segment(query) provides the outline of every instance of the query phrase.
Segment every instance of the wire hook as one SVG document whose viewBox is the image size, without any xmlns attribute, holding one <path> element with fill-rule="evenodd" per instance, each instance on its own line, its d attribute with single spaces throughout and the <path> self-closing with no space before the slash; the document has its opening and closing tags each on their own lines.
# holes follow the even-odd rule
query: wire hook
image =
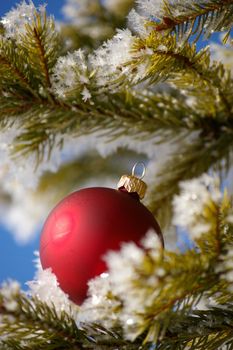
<svg viewBox="0 0 233 350">
<path fill-rule="evenodd" d="M 146 167 L 144 163 L 142 162 L 138 162 L 136 163 L 135 163 L 132 169 L 132 176 L 134 176 L 138 178 L 138 179 L 142 179 L 145 175 L 146 171 Z M 135 174 L 136 168 L 140 165 L 142 165 L 142 172 L 140 176 L 138 176 Z"/>
</svg>

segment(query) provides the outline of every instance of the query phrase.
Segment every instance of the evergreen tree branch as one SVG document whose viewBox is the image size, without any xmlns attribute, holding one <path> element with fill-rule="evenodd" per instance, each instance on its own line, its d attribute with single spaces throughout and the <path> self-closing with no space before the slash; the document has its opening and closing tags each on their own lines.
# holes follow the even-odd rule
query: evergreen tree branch
<svg viewBox="0 0 233 350">
<path fill-rule="evenodd" d="M 169 160 L 161 168 L 157 174 L 154 187 L 149 196 L 151 200 L 149 207 L 158 219 L 162 226 L 170 223 L 172 209 L 171 208 L 171 204 L 173 196 L 179 193 L 179 182 L 197 177 L 206 172 L 211 168 L 221 170 L 226 170 L 230 163 L 231 165 L 232 143 L 232 131 L 224 135 L 220 133 L 213 138 L 205 137 L 201 134 L 199 138 L 192 141 L 186 145 L 184 144 L 179 147 L 179 153 L 177 152 L 171 156 Z M 223 165 L 223 160 L 225 160 L 225 165 Z"/>
<path fill-rule="evenodd" d="M 179 46 L 176 41 L 176 36 L 172 36 L 164 37 L 157 33 L 152 32 L 149 36 L 143 39 L 139 38 L 135 40 L 132 51 L 133 59 L 131 64 L 133 69 L 132 80 L 134 80 L 134 75 L 142 64 L 146 65 L 145 73 L 142 80 L 148 79 L 151 84 L 166 80 L 174 85 L 179 89 L 185 90 L 186 94 L 192 96 L 197 96 L 201 99 L 205 99 L 205 96 L 209 96 L 208 107 L 214 111 L 225 109 L 227 115 L 232 115 L 232 88 L 233 82 L 229 71 L 225 69 L 221 63 L 211 63 L 209 49 L 203 49 L 197 53 L 195 44 L 186 43 L 182 46 Z M 216 93 L 221 101 L 216 104 L 216 100 L 211 100 L 210 96 L 216 96 Z"/>
<path fill-rule="evenodd" d="M 45 80 L 48 88 L 51 88 L 51 83 L 49 75 L 48 65 L 47 64 L 47 60 L 45 56 L 45 49 L 43 45 L 41 40 L 40 35 L 37 30 L 38 29 L 34 28 L 34 32 L 35 36 L 38 46 L 40 53 L 42 65 L 45 77 Z"/>
<path fill-rule="evenodd" d="M 3 315 L 3 320 L 0 325 L 0 329 L 1 335 L 6 337 L 6 341 L 3 337 L 2 343 L 13 346 L 13 344 L 18 345 L 20 349 L 24 349 L 25 345 L 32 349 L 53 349 L 57 347 L 60 349 L 83 349 L 82 342 L 83 344 L 85 336 L 84 332 L 78 329 L 73 319 L 63 311 L 59 317 L 54 307 L 51 308 L 45 304 L 36 299 L 31 300 L 22 294 L 18 294 L 15 298 L 17 305 L 17 309 L 14 311 L 8 310 L 2 303 L 1 310 L 1 315 Z M 11 318 L 15 321 L 12 323 Z"/>
<path fill-rule="evenodd" d="M 0 38 L 0 70 L 1 80 L 0 84 L 1 90 L 6 92 L 13 93 L 12 88 L 15 90 L 18 90 L 18 95 L 26 93 L 24 92 L 31 94 L 35 99 L 39 99 L 38 93 L 33 88 L 29 79 L 29 73 L 22 64 L 22 62 L 24 59 L 22 51 L 16 50 L 16 46 L 14 42 Z M 19 84 L 19 86 L 16 85 Z"/>
<path fill-rule="evenodd" d="M 70 105 L 52 107 L 48 104 L 35 105 L 33 101 L 30 103 L 26 101 L 20 104 L 18 100 L 11 114 L 11 101 L 9 101 L 9 106 L 2 103 L 0 110 L 0 114 L 3 118 L 8 111 L 7 116 L 14 118 L 14 114 L 18 114 L 24 123 L 24 130 L 16 140 L 15 149 L 25 154 L 33 152 L 38 153 L 41 160 L 43 156 L 43 151 L 47 145 L 52 149 L 56 144 L 56 136 L 57 134 L 59 143 L 65 133 L 75 136 L 86 134 L 99 130 L 106 130 L 106 139 L 110 140 L 112 138 L 127 134 L 136 137 L 143 134 L 148 137 L 152 137 L 157 130 L 161 135 L 163 130 L 169 133 L 169 129 L 175 128 L 182 131 L 187 127 L 187 120 L 185 120 L 188 111 L 190 116 L 195 115 L 195 111 L 186 105 L 176 105 L 176 113 L 175 117 L 173 104 L 177 99 L 166 96 L 159 95 L 144 103 L 144 98 L 132 97 L 132 101 L 128 103 L 125 102 L 125 96 L 114 96 L 105 103 L 100 101 L 98 106 L 90 106 L 86 105 L 73 107 Z M 163 102 L 165 108 L 158 104 Z"/>
<path fill-rule="evenodd" d="M 51 82 L 50 75 L 59 55 L 60 51 L 60 39 L 56 31 L 54 22 L 51 18 L 47 18 L 45 10 L 42 14 L 35 12 L 34 21 L 30 24 L 25 25 L 26 29 L 26 33 L 21 36 L 19 47 L 23 47 L 22 48 L 27 56 L 28 62 L 33 71 L 33 76 L 43 85 L 47 92 L 49 98 L 55 103 L 55 98 L 51 91 Z"/>
<path fill-rule="evenodd" d="M 29 154 L 33 152 L 38 156 L 38 162 L 42 161 L 44 157 L 49 156 L 48 149 L 50 153 L 53 148 L 62 145 L 63 135 L 77 136 L 90 133 L 99 130 L 106 130 L 106 141 L 126 134 L 134 138 L 152 138 L 157 137 L 156 143 L 179 138 L 191 132 L 196 131 L 200 132 L 200 148 L 209 143 L 212 138 L 218 138 L 221 133 L 227 136 L 232 134 L 231 120 L 228 114 L 229 120 L 222 120 L 220 113 L 218 118 L 210 119 L 209 111 L 205 117 L 194 108 L 190 107 L 182 97 L 174 97 L 166 95 L 160 95 L 148 97 L 140 96 L 131 96 L 129 102 L 126 103 L 124 95 L 121 96 L 117 95 L 105 103 L 101 102 L 98 107 L 87 106 L 83 109 L 78 107 L 64 106 L 50 107 L 50 105 L 36 105 L 32 102 L 26 101 L 21 103 L 18 99 L 15 103 L 15 109 L 10 114 L 12 107 L 11 102 L 7 105 L 2 104 L 0 108 L 0 116 L 5 117 L 6 111 L 8 117 L 14 118 L 14 114 L 18 115 L 24 123 L 24 130 L 15 140 L 15 151 L 25 155 Z"/>
<path fill-rule="evenodd" d="M 37 299 L 30 300 L 21 294 L 17 296 L 18 308 L 17 312 L 8 310 L 1 306 L 0 313 L 4 318 L 0 328 L 1 334 L 4 338 L 0 339 L 0 343 L 3 349 L 13 350 L 17 349 L 21 350 L 38 349 L 74 349 L 78 350 L 87 349 L 97 349 L 104 350 L 111 349 L 115 346 L 119 347 L 123 350 L 132 350 L 136 348 L 145 349 L 151 349 L 152 343 L 143 344 L 143 338 L 138 337 L 137 341 L 131 342 L 124 340 L 120 329 L 113 330 L 109 330 L 98 324 L 83 324 L 79 330 L 73 320 L 64 312 L 59 316 L 54 309 L 42 303 Z M 157 345 L 158 349 L 168 349 L 172 346 L 180 347 L 184 348 L 192 343 L 199 346 L 194 349 L 216 349 L 216 339 L 220 345 L 232 339 L 232 304 L 227 304 L 222 307 L 216 307 L 209 310 L 195 310 L 190 314 L 185 314 L 178 310 L 169 314 L 170 321 L 167 327 L 162 339 L 158 339 Z M 12 324 L 12 318 L 15 320 Z"/>
<path fill-rule="evenodd" d="M 209 310 L 194 310 L 191 315 L 183 316 L 182 314 L 179 320 L 177 320 L 177 315 L 174 315 L 174 320 L 170 324 L 167 330 L 165 338 L 158 343 L 158 349 L 161 350 L 176 348 L 184 349 L 186 347 L 196 349 L 216 349 L 227 343 L 229 344 L 229 350 L 232 346 L 233 328 L 232 321 L 233 317 L 232 312 L 232 304 L 228 304 L 223 308 L 214 307 Z M 172 314 L 171 319 L 172 321 Z"/>
<path fill-rule="evenodd" d="M 215 31 L 227 31 L 228 32 L 225 37 L 225 42 L 229 35 L 232 25 L 233 4 L 232 0 L 228 0 L 192 1 L 190 5 L 183 2 L 174 3 L 167 0 L 163 7 L 163 15 L 161 21 L 156 25 L 153 21 L 148 24 L 153 27 L 155 31 L 163 31 L 174 32 L 178 34 L 178 40 L 188 40 L 192 35 L 196 36 L 195 42 L 197 41 L 203 32 L 208 37 Z"/>
<path fill-rule="evenodd" d="M 17 310 L 11 310 L 4 306 L 3 298 L 0 293 L 0 300 L 1 304 L 0 311 L 2 318 L 0 326 L 0 346 L 6 346 L 7 350 L 19 349 L 17 350 L 36 349 L 41 350 L 64 349 L 80 350 L 87 349 L 111 349 L 115 346 L 121 346 L 121 350 L 132 350 L 141 343 L 134 342 L 134 344 L 123 339 L 121 333 L 105 329 L 100 325 L 88 325 L 82 324 L 80 330 L 76 325 L 75 320 L 63 310 L 59 316 L 54 306 L 50 307 L 36 298 L 30 299 L 21 293 L 13 297 L 17 305 Z"/>
<path fill-rule="evenodd" d="M 9 86 L 3 87 L 7 93 L 2 96 L 2 115 L 9 113 L 7 117 L 20 114 L 25 130 L 18 138 L 17 151 L 38 152 L 38 162 L 42 161 L 46 148 L 50 151 L 56 145 L 62 144 L 60 140 L 56 143 L 56 136 L 69 133 L 77 136 L 80 134 L 93 132 L 102 128 L 108 128 L 110 136 L 119 137 L 126 132 L 137 137 L 148 136 L 158 132 L 161 136 L 166 129 L 165 136 L 177 135 L 177 129 L 180 125 L 180 131 L 196 130 L 209 122 L 204 116 L 221 120 L 223 128 L 232 117 L 231 111 L 233 98 L 231 93 L 232 81 L 229 74 L 220 64 L 210 65 L 209 53 L 205 50 L 197 53 L 194 46 L 187 44 L 182 47 L 177 46 L 175 37 L 169 37 L 163 38 L 154 33 L 145 39 L 137 39 L 133 49 L 132 80 L 137 74 L 137 69 L 143 61 L 147 62 L 148 66 L 144 79 L 150 79 L 152 83 L 167 79 L 180 88 L 184 89 L 191 97 L 198 98 L 198 104 L 191 108 L 180 94 L 176 99 L 171 96 L 168 109 L 166 106 L 170 98 L 160 96 L 156 104 L 152 93 L 139 99 L 133 91 L 129 89 L 130 102 L 119 94 L 113 94 L 97 87 L 94 77 L 91 81 L 93 94 L 93 101 L 86 103 L 79 97 L 77 102 L 77 97 L 80 93 L 80 85 L 77 92 L 72 87 L 72 97 L 64 101 L 54 99 L 54 95 L 51 91 L 51 80 L 50 75 L 58 56 L 58 42 L 57 35 L 53 33 L 53 23 L 37 14 L 35 18 L 35 23 L 28 25 L 26 35 L 20 36 L 21 48 L 29 53 L 28 74 L 31 83 L 37 81 L 37 93 L 43 99 L 39 106 L 31 99 L 32 109 L 27 101 L 24 107 L 19 101 L 19 97 L 22 92 L 16 89 L 9 91 Z M 138 57 L 138 53 L 146 49 L 152 50 L 152 54 L 144 54 Z M 41 88 L 41 82 L 47 91 L 45 95 Z M 16 109 L 7 106 L 15 103 Z M 158 107 L 164 102 L 163 108 Z M 55 110 L 54 103 L 58 104 Z M 220 100 L 216 99 L 216 93 Z M 165 49 L 160 46 L 165 45 Z M 8 97 L 12 95 L 12 100 Z M 152 113 L 152 104 L 154 109 Z"/>
</svg>

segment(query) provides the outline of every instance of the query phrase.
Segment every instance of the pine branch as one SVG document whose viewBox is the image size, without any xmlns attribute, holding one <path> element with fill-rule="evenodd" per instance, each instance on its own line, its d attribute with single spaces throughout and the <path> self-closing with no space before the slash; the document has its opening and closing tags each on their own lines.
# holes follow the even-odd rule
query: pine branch
<svg viewBox="0 0 233 350">
<path fill-rule="evenodd" d="M 232 90 L 233 82 L 229 71 L 225 69 L 221 63 L 211 63 L 209 49 L 203 49 L 197 53 L 195 44 L 186 43 L 181 46 L 177 44 L 175 35 L 164 37 L 153 31 L 149 36 L 144 39 L 136 39 L 132 49 L 132 54 L 133 58 L 131 63 L 132 67 L 132 81 L 134 80 L 140 65 L 146 65 L 145 74 L 141 80 L 149 80 L 150 84 L 166 80 L 176 86 L 179 90 L 183 89 L 187 95 L 198 97 L 202 106 L 202 101 L 208 102 L 208 106 L 209 110 L 216 114 L 225 109 L 227 116 L 232 115 Z M 216 96 L 217 93 L 218 98 L 217 102 L 211 96 Z"/>
<path fill-rule="evenodd" d="M 106 141 L 120 136 L 126 133 L 129 135 L 137 137 L 144 135 L 151 138 L 155 132 L 162 134 L 162 130 L 169 133 L 169 129 L 175 128 L 182 131 L 187 127 L 186 114 L 192 115 L 196 112 L 192 110 L 185 104 L 176 106 L 176 116 L 174 116 L 173 104 L 176 99 L 168 96 L 162 96 L 152 97 L 148 102 L 144 102 L 144 98 L 132 97 L 131 103 L 126 103 L 125 96 L 121 96 L 114 96 L 105 103 L 100 101 L 98 106 L 90 106 L 86 105 L 74 107 L 72 105 L 52 107 L 48 104 L 33 105 L 33 100 L 31 104 L 27 101 L 22 106 L 18 101 L 19 106 L 13 109 L 12 118 L 18 112 L 21 118 L 24 122 L 24 132 L 16 139 L 15 150 L 25 155 L 34 152 L 39 156 L 38 160 L 41 161 L 46 153 L 44 151 L 48 145 L 50 150 L 62 140 L 62 134 L 77 136 L 90 133 L 99 130 L 106 130 Z M 4 115 L 7 110 L 9 118 L 10 116 L 10 110 L 6 105 L 2 104 L 0 108 L 0 115 Z M 158 103 L 164 103 L 164 108 Z M 58 141 L 56 139 L 57 135 Z"/>
<path fill-rule="evenodd" d="M 202 33 L 204 33 L 208 39 L 212 33 L 218 31 L 227 31 L 224 41 L 226 42 L 233 24 L 232 22 L 233 8 L 233 4 L 232 0 L 227 0 L 219 1 L 221 0 L 201 1 L 192 1 L 190 5 L 182 1 L 174 3 L 166 0 L 163 9 L 163 15 L 160 23 L 156 24 L 152 21 L 149 25 L 153 27 L 155 31 L 165 31 L 177 33 L 178 40 L 187 40 L 192 36 L 196 36 L 195 42 L 197 41 Z"/>
<path fill-rule="evenodd" d="M 123 350 L 132 350 L 136 348 L 145 349 L 151 349 L 154 343 L 148 343 L 142 346 L 143 338 L 139 338 L 134 342 L 130 342 L 123 339 L 120 329 L 116 330 L 108 330 L 102 326 L 97 324 L 82 325 L 80 331 L 72 320 L 64 311 L 59 318 L 54 308 L 50 308 L 36 299 L 30 300 L 20 294 L 18 297 L 18 312 L 9 311 L 2 306 L 0 314 L 5 317 L 0 327 L 1 335 L 7 335 L 4 339 L 0 340 L 1 347 L 8 350 L 15 349 L 22 350 L 37 349 L 41 350 L 60 349 L 74 349 L 78 350 L 87 349 L 94 349 L 107 350 L 115 347 L 119 347 Z M 216 346 L 217 338 L 219 346 L 232 339 L 232 305 L 228 304 L 220 308 L 215 307 L 204 311 L 200 310 L 192 311 L 191 315 L 186 315 L 182 312 L 177 311 L 170 314 L 170 321 L 166 329 L 163 339 L 158 340 L 157 345 L 158 349 L 168 349 L 172 346 L 180 347 L 184 348 L 192 342 L 196 345 L 195 349 L 208 349 L 216 349 L 213 344 Z M 12 324 L 12 316 L 15 320 Z"/>
<path fill-rule="evenodd" d="M 229 344 L 229 350 L 232 346 L 233 336 L 233 326 L 232 322 L 233 318 L 232 309 L 232 304 L 227 304 L 224 309 L 216 307 L 209 310 L 194 310 L 191 315 L 185 316 L 181 315 L 179 319 L 179 313 L 171 317 L 171 321 L 166 333 L 165 339 L 158 344 L 158 350 L 173 349 L 183 349 L 186 347 L 193 349 L 201 349 L 214 350 L 225 344 Z"/>
<path fill-rule="evenodd" d="M 197 177 L 206 172 L 211 168 L 218 169 L 221 171 L 227 170 L 227 167 L 231 164 L 232 140 L 232 132 L 230 132 L 224 136 L 219 133 L 215 134 L 215 136 L 207 137 L 202 133 L 198 139 L 191 141 L 191 144 L 181 144 L 179 148 L 180 151 L 173 154 L 160 170 L 156 177 L 156 182 L 154 188 L 150 194 L 151 201 L 149 206 L 151 211 L 155 214 L 162 226 L 169 224 L 171 216 L 171 203 L 173 196 L 179 192 L 179 183 L 182 181 Z M 223 160 L 225 160 L 225 165 L 221 165 Z"/>
<path fill-rule="evenodd" d="M 14 297 L 15 302 L 17 302 L 17 309 L 12 311 L 8 309 L 4 305 L 1 294 L 0 297 L 1 306 L 0 311 L 2 318 L 0 326 L 0 345 L 5 347 L 9 350 L 23 350 L 36 349 L 41 350 L 64 349 L 80 350 L 85 349 L 98 349 L 106 350 L 111 349 L 115 346 L 119 347 L 123 350 L 132 350 L 141 343 L 132 343 L 124 340 L 121 334 L 104 328 L 100 325 L 94 324 L 87 325 L 83 324 L 79 330 L 74 319 L 69 316 L 66 312 L 62 311 L 59 316 L 54 307 L 50 307 L 36 298 L 30 299 L 21 293 Z"/>
<path fill-rule="evenodd" d="M 42 65 L 44 74 L 45 76 L 45 81 L 48 88 L 51 88 L 51 83 L 49 75 L 48 63 L 45 54 L 45 49 L 43 44 L 41 40 L 40 33 L 36 30 L 38 29 L 34 28 L 34 32 L 35 38 L 37 42 L 38 48 L 40 52 L 41 60 Z"/>
<path fill-rule="evenodd" d="M 88 134 L 97 130 L 106 130 L 106 141 L 113 139 L 122 135 L 128 135 L 134 138 L 152 138 L 157 137 L 159 142 L 180 138 L 183 138 L 185 134 L 194 131 L 200 132 L 200 149 L 210 142 L 212 138 L 218 138 L 221 133 L 227 136 L 232 134 L 231 120 L 229 115 L 229 121 L 221 120 L 221 113 L 218 119 L 210 119 L 209 110 L 206 117 L 198 113 L 197 109 L 187 105 L 185 99 L 165 95 L 149 96 L 145 98 L 144 96 L 131 96 L 129 102 L 125 103 L 125 96 L 116 95 L 105 103 L 99 101 L 99 106 L 85 106 L 85 110 L 68 106 L 51 108 L 50 105 L 34 105 L 28 101 L 21 104 L 20 100 L 15 103 L 14 113 L 20 115 L 24 123 L 24 131 L 20 134 L 15 141 L 15 151 L 25 155 L 29 154 L 33 152 L 38 156 L 38 162 L 40 162 L 51 152 L 53 148 L 62 145 L 63 134 L 69 134 L 76 137 L 84 134 Z M 0 110 L 0 114 L 10 116 L 10 109 L 2 103 Z M 199 150 L 197 153 L 197 161 L 199 156 Z M 219 147 L 217 142 L 214 147 Z M 229 139 L 229 148 L 231 144 Z M 162 187 L 160 190 L 163 193 Z"/>
<path fill-rule="evenodd" d="M 7 98 L 9 94 L 14 94 L 14 92 L 18 90 L 18 94 L 23 96 L 26 94 L 32 95 L 35 99 L 39 99 L 38 93 L 34 90 L 32 82 L 30 78 L 30 67 L 25 68 L 22 64 L 24 57 L 22 50 L 17 50 L 17 47 L 13 41 L 7 40 L 3 38 L 0 38 L 0 72 L 1 80 L 0 84 L 1 90 L 8 93 L 4 96 Z"/>
<path fill-rule="evenodd" d="M 209 53 L 205 50 L 197 53 L 194 46 L 187 44 L 182 47 L 177 46 L 175 37 L 169 37 L 163 38 L 154 32 L 147 39 L 137 39 L 134 47 L 132 69 L 132 80 L 137 76 L 137 68 L 145 60 L 148 65 L 145 79 L 150 79 L 152 83 L 167 79 L 180 88 L 184 89 L 191 97 L 198 98 L 198 104 L 191 108 L 181 94 L 177 97 L 161 96 L 156 100 L 153 95 L 137 97 L 135 93 L 128 88 L 130 101 L 119 93 L 114 95 L 109 90 L 111 85 L 101 90 L 96 84 L 94 76 L 89 77 L 93 94 L 93 101 L 87 103 L 82 100 L 80 94 L 83 88 L 83 83 L 79 82 L 78 87 L 72 87 L 65 100 L 54 99 L 54 94 L 51 90 L 51 73 L 58 55 L 58 36 L 53 32 L 54 26 L 53 22 L 36 13 L 34 23 L 26 25 L 27 31 L 26 35 L 21 36 L 19 45 L 29 58 L 25 73 L 37 94 L 41 99 L 40 104 L 32 99 L 26 102 L 21 90 L 17 88 L 9 90 L 9 86 L 5 85 L 1 103 L 2 109 L 0 113 L 5 121 L 4 116 L 10 117 L 16 115 L 20 116 L 25 131 L 18 137 L 16 150 L 28 154 L 34 151 L 38 157 L 38 162 L 42 161 L 45 154 L 49 155 L 53 147 L 62 145 L 62 135 L 68 133 L 76 136 L 93 132 L 97 130 L 108 129 L 110 137 L 119 137 L 125 133 L 140 138 L 144 136 L 149 137 L 155 133 L 163 138 L 176 136 L 180 132 L 207 128 L 212 117 L 221 120 L 220 124 L 223 128 L 230 123 L 232 116 L 232 80 L 229 74 L 220 64 L 210 65 Z M 145 49 L 152 50 L 152 54 L 147 54 Z M 138 53 L 145 50 L 144 54 L 138 57 Z M 41 91 L 41 83 L 45 90 Z M 160 46 L 165 44 L 165 49 Z M 57 104 L 56 109 L 53 103 Z M 21 58 L 16 59 L 21 62 Z"/>
<path fill-rule="evenodd" d="M 55 103 L 55 99 L 51 91 L 51 82 L 50 75 L 59 55 L 61 47 L 60 43 L 60 39 L 55 27 L 54 21 L 46 16 L 46 12 L 42 13 L 42 14 L 35 12 L 34 21 L 30 24 L 25 24 L 26 32 L 23 36 L 22 34 L 19 46 L 24 52 L 27 58 L 28 65 L 31 67 L 33 74 L 34 79 L 36 78 L 39 82 L 45 89 L 49 98 Z"/>
<path fill-rule="evenodd" d="M 14 40 L 2 37 L 0 41 L 0 56 L 1 66 L 0 71 L 1 81 L 0 86 L 1 94 L 0 98 L 1 102 L 1 125 L 8 127 L 12 122 L 11 117 L 17 117 L 21 116 L 21 122 L 23 122 L 24 117 L 29 118 L 31 109 L 38 108 L 40 111 L 41 106 L 47 103 L 46 98 L 50 100 L 51 105 L 57 103 L 53 95 L 50 90 L 51 88 L 50 74 L 59 54 L 59 39 L 54 27 L 54 23 L 51 19 L 47 19 L 45 14 L 37 13 L 35 11 L 32 24 L 25 24 L 26 28 L 26 33 L 17 35 L 17 40 Z M 45 132 L 43 129 L 41 132 Z"/>
<path fill-rule="evenodd" d="M 13 349 L 13 346 L 18 346 L 19 349 L 25 349 L 25 347 L 33 349 L 53 349 L 57 348 L 62 349 L 83 349 L 82 344 L 84 341 L 85 336 L 83 331 L 78 330 L 73 319 L 64 312 L 59 316 L 54 308 L 51 308 L 35 299 L 30 300 L 22 294 L 18 294 L 16 298 L 17 306 L 16 311 L 9 311 L 2 303 L 1 313 L 4 317 L 0 327 L 1 335 L 6 337 L 6 341 L 3 337 L 2 343 L 7 345 Z M 15 321 L 12 323 L 11 318 Z"/>
</svg>

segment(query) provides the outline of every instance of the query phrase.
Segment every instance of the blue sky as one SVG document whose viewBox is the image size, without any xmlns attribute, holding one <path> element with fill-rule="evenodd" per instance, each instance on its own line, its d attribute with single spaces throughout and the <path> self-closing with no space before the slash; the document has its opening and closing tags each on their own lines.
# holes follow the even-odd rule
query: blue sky
<svg viewBox="0 0 233 350">
<path fill-rule="evenodd" d="M 17 244 L 14 240 L 13 236 L 2 227 L 0 225 L 0 283 L 8 278 L 15 279 L 21 282 L 22 286 L 23 286 L 25 282 L 32 279 L 35 271 L 33 263 L 34 256 L 33 251 L 38 250 L 39 244 L 39 235 L 32 241 L 26 245 L 21 246 Z M 57 19 L 62 19 L 61 8 L 64 2 L 65 1 L 60 0 L 56 1 L 47 1 L 47 10 L 49 14 L 54 14 Z M 8 0 L 6 1 L 1 1 L 0 4 L 0 18 L 20 1 Z M 38 1 L 34 1 L 35 5 L 43 4 L 45 1 Z"/>
</svg>

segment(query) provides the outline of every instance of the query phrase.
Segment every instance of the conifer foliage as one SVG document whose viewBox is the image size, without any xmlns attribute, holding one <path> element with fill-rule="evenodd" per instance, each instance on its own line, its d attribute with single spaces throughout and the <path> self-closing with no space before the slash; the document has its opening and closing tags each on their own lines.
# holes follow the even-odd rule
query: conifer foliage
<svg viewBox="0 0 233 350">
<path fill-rule="evenodd" d="M 67 0 L 63 10 L 70 22 L 57 24 L 52 16 L 47 16 L 45 6 L 35 7 L 32 1 L 22 2 L 1 18 L 0 37 L 0 155 L 2 160 L 0 198 L 6 214 L 2 220 L 8 221 L 20 239 L 25 239 L 53 203 L 79 184 L 85 184 L 86 174 L 95 173 L 108 179 L 121 172 L 128 158 L 137 159 L 139 155 L 147 160 L 149 190 L 146 203 L 163 227 L 166 245 L 164 251 L 154 232 L 148 232 L 139 247 L 133 243 L 123 244 L 120 252 L 109 252 L 105 257 L 109 271 L 90 281 L 88 296 L 81 306 L 74 305 L 60 288 L 51 270 L 42 270 L 38 262 L 35 280 L 28 282 L 28 292 L 23 292 L 17 282 L 4 282 L 0 289 L 0 346 L 2 350 L 20 349 L 149 349 L 168 350 L 172 349 L 233 350 L 233 207 L 232 203 L 233 125 L 233 55 L 231 33 L 233 22 L 233 0 L 129 0 Z M 175 230 L 184 230 L 189 233 L 190 247 L 171 247 L 171 237 Z M 221 32 L 222 44 L 213 43 L 212 35 Z M 20 226 L 19 216 L 27 217 L 28 226 Z M 17 195 L 12 192 L 12 180 L 18 187 Z M 35 202 L 43 202 L 40 207 L 33 206 Z M 223 190 L 227 178 L 229 186 Z"/>
</svg>

